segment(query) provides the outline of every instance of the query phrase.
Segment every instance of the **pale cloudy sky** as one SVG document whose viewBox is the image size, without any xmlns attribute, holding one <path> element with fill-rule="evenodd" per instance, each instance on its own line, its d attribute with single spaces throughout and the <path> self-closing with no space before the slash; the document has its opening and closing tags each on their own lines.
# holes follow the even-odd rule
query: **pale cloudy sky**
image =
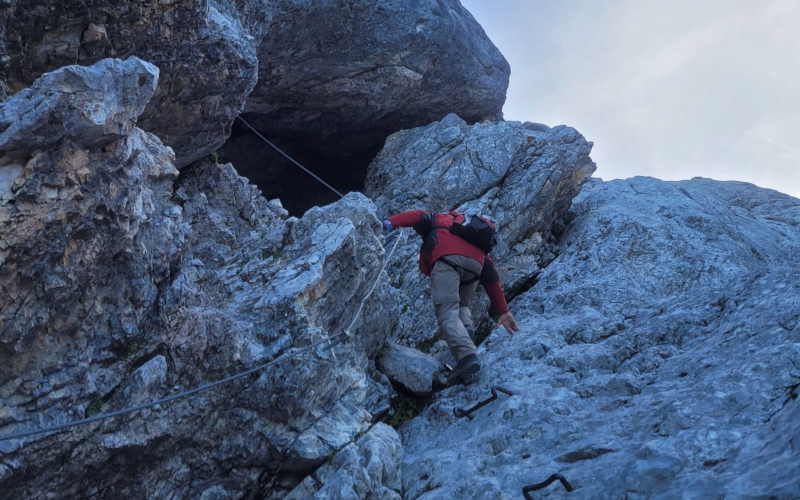
<svg viewBox="0 0 800 500">
<path fill-rule="evenodd" d="M 594 144 L 592 157 L 599 167 L 595 175 L 606 180 L 644 175 L 671 181 L 699 176 L 722 180 L 742 180 L 800 197 L 800 0 L 461 0 L 511 64 L 511 78 L 504 113 L 506 119 L 573 126 Z"/>
</svg>

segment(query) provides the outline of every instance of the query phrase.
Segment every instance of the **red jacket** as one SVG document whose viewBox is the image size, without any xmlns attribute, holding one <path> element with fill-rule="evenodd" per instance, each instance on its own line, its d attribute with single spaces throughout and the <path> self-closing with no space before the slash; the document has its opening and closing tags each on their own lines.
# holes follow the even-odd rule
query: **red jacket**
<svg viewBox="0 0 800 500">
<path fill-rule="evenodd" d="M 502 289 L 496 267 L 490 256 L 477 247 L 450 232 L 449 227 L 455 222 L 461 223 L 465 221 L 465 216 L 455 211 L 447 213 L 435 213 L 422 210 L 404 212 L 393 216 L 388 219 L 393 227 L 411 227 L 424 238 L 419 257 L 419 269 L 425 275 L 430 276 L 433 265 L 439 258 L 448 255 L 460 255 L 474 259 L 483 265 L 483 269 L 478 281 L 483 285 L 495 311 L 501 314 L 509 311 Z"/>
</svg>

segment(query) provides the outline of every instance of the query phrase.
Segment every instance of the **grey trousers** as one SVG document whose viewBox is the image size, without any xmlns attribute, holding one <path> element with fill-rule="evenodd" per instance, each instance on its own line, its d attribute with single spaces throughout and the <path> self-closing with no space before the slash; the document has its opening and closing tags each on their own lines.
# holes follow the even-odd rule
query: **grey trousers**
<svg viewBox="0 0 800 500">
<path fill-rule="evenodd" d="M 459 360 L 470 354 L 476 354 L 476 348 L 467 330 L 474 332 L 474 326 L 469 306 L 469 302 L 477 287 L 478 281 L 464 286 L 460 283 L 471 280 L 481 273 L 482 264 L 470 258 L 458 255 L 449 255 L 443 258 L 456 265 L 458 270 L 438 260 L 434 263 L 431 274 L 431 288 L 436 317 L 444 338 L 455 359 Z"/>
</svg>

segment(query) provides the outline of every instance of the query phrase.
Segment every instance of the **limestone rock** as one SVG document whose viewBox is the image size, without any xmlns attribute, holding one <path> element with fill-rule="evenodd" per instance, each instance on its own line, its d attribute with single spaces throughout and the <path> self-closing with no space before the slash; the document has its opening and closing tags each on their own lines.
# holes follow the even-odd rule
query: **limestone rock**
<svg viewBox="0 0 800 500">
<path fill-rule="evenodd" d="M 144 2 L 113 0 L 100 3 L 81 0 L 9 0 L 0 7 L 0 22 L 6 16 L 14 22 L 3 21 L 0 78 L 12 92 L 26 87 L 43 74 L 71 64 L 89 65 L 108 57 L 124 58 L 136 56 L 157 66 L 161 72 L 160 84 L 139 122 L 140 128 L 155 134 L 176 152 L 176 167 L 182 167 L 218 148 L 227 139 L 233 119 L 243 110 L 245 99 L 255 85 L 258 65 L 252 37 L 242 28 L 238 14 L 231 10 L 228 1 L 202 0 L 179 0 Z"/>
<path fill-rule="evenodd" d="M 379 216 L 386 217 L 405 210 L 422 209 L 437 211 L 456 210 L 487 215 L 495 221 L 498 228 L 498 245 L 493 253 L 507 297 L 511 298 L 528 287 L 543 266 L 553 258 L 550 254 L 554 230 L 566 215 L 572 200 L 596 168 L 589 155 L 592 145 L 572 128 L 562 126 L 551 128 L 539 124 L 512 122 L 468 124 L 455 115 L 449 115 L 442 120 L 424 127 L 401 131 L 389 137 L 384 148 L 370 166 L 365 192 L 375 200 Z M 397 341 L 413 344 L 422 340 L 428 341 L 437 332 L 430 304 L 428 279 L 419 273 L 417 266 L 420 238 L 412 237 L 395 260 L 390 275 L 403 297 L 401 324 L 397 332 Z M 472 308 L 477 321 L 482 321 L 489 302 L 479 290 Z"/>
<path fill-rule="evenodd" d="M 800 308 L 800 276 L 796 264 L 800 255 L 800 200 L 742 183 L 698 179 L 671 183 L 645 178 L 622 181 L 590 181 L 573 203 L 575 218 L 565 232 L 558 257 L 543 270 L 534 286 L 510 303 L 522 330 L 512 337 L 494 331 L 478 351 L 484 366 L 482 381 L 474 387 L 447 389 L 428 409 L 401 429 L 406 454 L 403 465 L 405 499 L 517 497 L 521 489 L 559 471 L 574 486 L 571 498 L 673 498 L 678 497 L 793 498 L 800 489 L 797 475 L 800 459 L 790 443 L 797 438 Z M 481 408 L 470 422 L 452 417 L 452 410 L 485 399 L 492 385 L 500 385 L 516 393 Z M 557 496 L 563 488 L 557 483 L 544 491 Z"/>
<path fill-rule="evenodd" d="M 135 124 L 155 88 L 155 68 L 130 59 L 62 69 L 1 103 L 0 228 L 0 498 L 268 498 L 515 498 L 522 488 L 560 471 L 575 488 L 572 498 L 794 498 L 800 490 L 798 475 L 800 339 L 800 200 L 745 184 L 698 179 L 670 183 L 645 178 L 608 182 L 591 179 L 590 144 L 571 128 L 509 122 L 468 124 L 456 116 L 391 136 L 371 169 L 367 197 L 356 193 L 294 219 L 278 202 L 267 200 L 230 165 L 203 159 L 178 172 L 172 150 Z M 382 424 L 393 388 L 374 362 L 390 337 L 409 345 L 435 336 L 428 283 L 416 270 L 417 240 L 404 241 L 407 231 L 381 235 L 379 218 L 407 208 L 485 212 L 499 222 L 500 242 L 496 255 L 520 333 L 490 332 L 480 347 L 481 381 L 437 392 L 423 412 L 396 431 Z M 119 23 L 142 19 L 132 30 L 162 40 L 141 16 L 162 15 L 155 24 L 204 31 L 203 14 L 236 31 L 231 18 L 259 12 L 259 0 L 222 4 L 165 1 L 110 4 L 105 13 L 124 8 Z M 256 367 L 260 370 L 194 395 L 133 413 L 77 426 L 67 432 L 10 440 L 3 436 L 117 410 L 217 381 Z M 87 63 L 118 35 L 121 24 L 95 19 L 80 28 L 79 60 Z M 40 27 L 10 26 L 7 15 L 22 6 L 13 0 L 0 3 L 0 29 L 6 29 L 6 54 L 20 54 L 20 34 Z M 452 411 L 484 401 L 495 384 L 512 391 L 475 412 L 471 421 L 455 418 Z M 74 54 L 68 23 L 41 36 L 47 45 Z M 78 3 L 34 1 L 31 20 L 45 20 Z M 472 311 L 484 325 L 485 299 L 477 299 Z M 261 38 L 259 21 L 248 15 L 242 22 Z M 558 483 L 540 495 L 561 495 Z"/>
<path fill-rule="evenodd" d="M 509 75 L 509 65 L 470 14 L 457 0 L 427 0 L 411 3 L 401 0 L 356 0 L 343 3 L 297 0 L 250 1 L 236 2 L 244 24 L 258 41 L 259 81 L 248 100 L 243 119 L 235 121 L 231 137 L 219 152 L 269 197 L 280 198 L 291 214 L 299 216 L 312 206 L 332 203 L 338 196 L 316 182 L 264 142 L 247 125 L 253 126 L 271 141 L 340 192 L 362 191 L 368 166 L 389 135 L 402 129 L 426 125 L 453 112 L 471 123 L 485 119 L 501 119 Z"/>
<path fill-rule="evenodd" d="M 401 500 L 402 487 L 399 464 L 402 463 L 403 451 L 398 435 L 392 428 L 384 424 L 377 424 L 358 440 L 343 449 L 328 463 L 309 476 L 283 500 L 326 499 L 333 498 L 342 499 L 363 500 L 368 499 Z"/>
<path fill-rule="evenodd" d="M 66 137 L 87 147 L 100 146 L 130 134 L 137 120 L 154 94 L 159 76 L 158 68 L 134 57 L 126 61 L 106 59 L 91 67 L 69 66 L 45 75 L 30 88 L 24 90 L 6 100 L 0 110 L 0 151 L 12 152 L 36 150 L 55 145 Z"/>
<path fill-rule="evenodd" d="M 501 117 L 510 70 L 508 64 L 471 15 L 457 0 L 424 0 L 411 6 L 403 0 L 356 0 L 341 4 L 301 0 L 277 0 L 269 3 L 266 17 L 261 2 L 246 2 L 241 9 L 245 23 L 258 40 L 259 80 L 247 103 L 247 116 L 259 129 L 273 136 L 289 138 L 307 148 L 336 157 L 353 157 L 361 150 L 377 151 L 390 133 L 438 120 L 449 113 L 455 113 L 470 121 Z"/>
<path fill-rule="evenodd" d="M 27 87 L 42 74 L 70 64 L 90 65 L 104 58 L 136 56 L 159 67 L 162 81 L 139 123 L 139 127 L 158 136 L 176 152 L 176 165 L 179 169 L 217 149 L 228 138 L 233 120 L 247 104 L 248 116 L 262 131 L 276 137 L 289 138 L 302 148 L 339 158 L 359 158 L 365 151 L 374 155 L 388 134 L 404 128 L 422 125 L 454 111 L 469 121 L 500 117 L 510 70 L 508 64 L 469 13 L 455 0 L 423 2 L 412 7 L 398 0 L 348 2 L 347 6 L 302 0 L 263 1 L 179 0 L 144 2 L 112 1 L 96 4 L 78 0 L 8 0 L 0 4 L 0 77 L 6 94 Z"/>
<path fill-rule="evenodd" d="M 67 433 L 1 441 L 0 498 L 168 497 L 237 498 L 263 488 L 262 494 L 290 491 L 328 459 L 357 441 L 387 409 L 391 388 L 371 363 L 396 321 L 393 292 L 381 270 L 383 254 L 373 203 L 356 193 L 333 205 L 313 210 L 301 219 L 289 218 L 279 203 L 268 201 L 230 166 L 201 161 L 177 175 L 171 150 L 141 129 L 121 127 L 113 137 L 86 125 L 88 132 L 67 136 L 43 150 L 35 149 L 53 141 L 20 140 L 14 143 L 18 151 L 2 160 L 3 202 L 0 206 L 0 287 L 0 398 L 0 437 L 105 413 L 175 394 L 290 355 L 294 356 L 247 377 L 146 410 L 75 427 Z M 113 100 L 94 102 L 99 115 L 134 117 L 141 107 L 139 99 L 128 99 L 125 111 Z M 366 490 L 398 489 L 399 480 L 374 475 L 372 462 L 364 460 Z M 83 115 L 84 106 L 55 107 L 68 122 L 93 124 Z M 129 78 L 123 70 L 140 67 L 132 63 L 123 65 L 100 63 L 87 71 L 117 70 L 118 87 Z M 396 448 L 375 462 L 386 470 L 398 469 Z M 301 350 L 332 335 L 346 332 L 345 342 Z M 32 86 L 30 100 L 45 102 L 42 86 Z M 377 440 L 397 448 L 385 431 Z M 31 129 L 42 130 L 45 124 L 31 121 Z M 15 102 L 0 103 L 0 114 Z M 68 98 L 54 94 L 54 103 Z"/>
<path fill-rule="evenodd" d="M 43 83 L 0 104 L 0 117 L 17 117 L 2 134 L 4 148 L 13 148 L 0 170 L 8 176 L 0 207 L 0 253 L 3 263 L 0 278 L 2 288 L 0 338 L 14 362 L 3 363 L 2 374 L 51 373 L 59 366 L 75 376 L 86 373 L 82 364 L 101 354 L 92 351 L 72 352 L 77 346 L 86 346 L 97 330 L 107 332 L 96 346 L 106 350 L 122 349 L 151 310 L 159 286 L 169 274 L 169 260 L 177 254 L 182 232 L 180 218 L 168 211 L 171 186 L 177 176 L 172 155 L 158 140 L 131 126 L 154 88 L 156 73 L 154 67 L 133 59 L 125 62 L 105 61 L 92 68 L 67 68 L 43 78 Z M 39 380 L 15 406 L 47 395 L 48 384 L 63 387 L 63 381 Z M 92 394 L 98 389 L 92 380 L 76 392 Z M 111 382 L 103 371 L 95 373 L 105 384 Z M 64 388 L 55 399 L 62 399 L 71 391 Z M 39 349 L 45 356 L 37 361 L 32 360 Z M 53 400 L 44 407 L 61 406 Z M 34 109 L 26 103 L 39 103 Z"/>
<path fill-rule="evenodd" d="M 440 368 L 438 361 L 432 357 L 413 349 L 389 343 L 384 352 L 378 360 L 378 367 L 391 381 L 417 397 L 425 397 L 430 396 L 434 389 L 435 374 Z"/>
<path fill-rule="evenodd" d="M 0 378 L 3 389 L 1 428 L 4 435 L 90 416 L 102 411 L 112 393 L 134 402 L 160 392 L 166 379 L 166 364 L 159 362 L 158 343 L 150 327 L 159 291 L 170 278 L 170 262 L 180 254 L 185 229 L 170 200 L 172 185 L 177 176 L 172 152 L 153 136 L 131 126 L 155 86 L 155 69 L 134 59 L 125 62 L 105 61 L 91 68 L 67 68 L 43 78 L 42 82 L 0 104 L 0 116 L 21 116 L 5 131 L 5 145 L 15 150 L 2 170 L 15 176 L 0 200 L 0 288 Z M 47 495 L 40 490 L 43 484 L 67 496 L 92 490 L 73 473 L 91 462 L 86 453 L 102 439 L 99 435 L 89 447 L 76 446 L 84 435 L 91 435 L 99 426 L 73 434 L 59 434 L 57 439 L 43 435 L 12 443 L 15 454 L 4 456 L 6 467 L 0 477 L 2 496 L 34 498 Z M 34 469 L 45 472 L 34 482 L 25 477 Z M 41 104 L 33 109 L 27 108 L 19 100 Z M 66 131 L 52 124 L 71 124 Z M 126 381 L 137 389 L 125 391 Z M 117 440 L 110 438 L 109 451 Z"/>
</svg>

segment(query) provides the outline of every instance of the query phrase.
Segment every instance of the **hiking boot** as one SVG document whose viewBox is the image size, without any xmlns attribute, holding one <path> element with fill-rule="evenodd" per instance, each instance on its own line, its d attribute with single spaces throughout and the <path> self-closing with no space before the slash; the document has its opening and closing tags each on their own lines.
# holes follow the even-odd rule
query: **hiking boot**
<svg viewBox="0 0 800 500">
<path fill-rule="evenodd" d="M 448 385 L 453 385 L 460 384 L 469 385 L 477 380 L 477 375 L 481 367 L 478 358 L 476 354 L 472 354 L 460 359 L 448 377 Z"/>
</svg>

